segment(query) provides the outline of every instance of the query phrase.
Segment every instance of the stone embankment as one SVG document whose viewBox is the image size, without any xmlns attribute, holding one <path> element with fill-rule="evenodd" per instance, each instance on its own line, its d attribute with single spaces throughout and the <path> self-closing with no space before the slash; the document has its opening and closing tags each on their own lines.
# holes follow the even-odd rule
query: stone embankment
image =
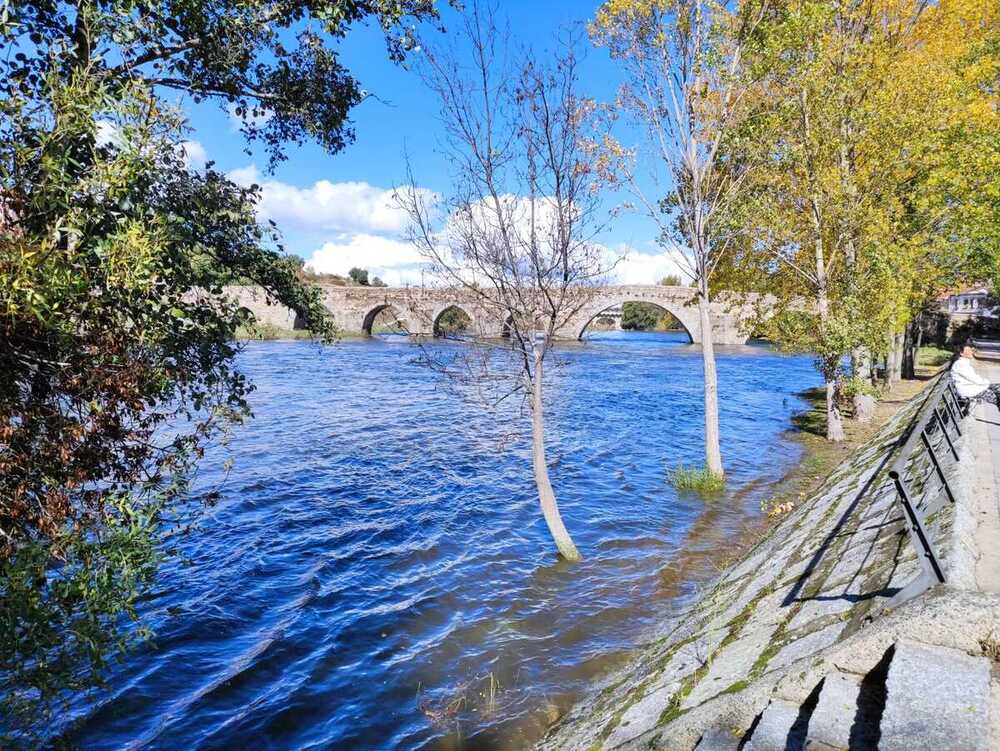
<svg viewBox="0 0 1000 751">
<path fill-rule="evenodd" d="M 781 521 L 686 612 L 674 616 L 625 669 L 609 677 L 555 725 L 539 745 L 539 751 L 596 751 L 606 749 L 790 751 L 797 749 L 868 749 L 956 751 L 1000 749 L 1000 534 L 1000 415 L 992 405 L 978 405 L 962 422 L 962 435 L 954 445 L 959 459 L 943 463 L 955 501 L 932 501 L 925 521 L 947 580 L 912 596 L 912 583 L 923 570 L 906 525 L 889 468 L 929 393 L 929 386 L 835 471 L 820 490 Z M 938 494 L 932 465 L 913 484 L 928 497 Z"/>
</svg>

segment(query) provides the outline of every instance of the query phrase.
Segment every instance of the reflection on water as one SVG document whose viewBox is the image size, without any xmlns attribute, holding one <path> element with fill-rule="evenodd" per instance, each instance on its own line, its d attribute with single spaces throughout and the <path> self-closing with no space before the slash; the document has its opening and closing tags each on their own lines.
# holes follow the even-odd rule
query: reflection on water
<svg viewBox="0 0 1000 751">
<path fill-rule="evenodd" d="M 669 486 L 666 470 L 677 464 L 702 461 L 701 353 L 680 334 L 603 334 L 564 349 L 549 386 L 548 452 L 563 516 L 586 560 L 573 566 L 557 561 L 534 497 L 526 434 L 502 451 L 497 446 L 511 426 L 461 402 L 430 371 L 413 364 L 417 349 L 402 336 L 321 348 L 303 342 L 249 344 L 239 363 L 259 387 L 252 400 L 256 419 L 238 432 L 230 448 L 237 465 L 223 487 L 223 500 L 183 543 L 190 565 L 169 564 L 144 608 L 156 626 L 157 640 L 115 668 L 108 690 L 94 706 L 82 706 L 72 742 L 86 749 L 289 749 L 522 748 L 600 672 L 638 644 L 662 615 L 685 600 L 711 573 L 706 557 L 758 512 L 759 496 L 744 492 L 706 504 Z M 780 356 L 762 347 L 719 348 L 718 360 L 724 455 L 734 492 L 778 477 L 799 451 L 783 434 L 800 403 L 792 394 L 817 383 L 809 358 Z M 225 452 L 211 454 L 199 481 L 209 486 L 222 482 Z"/>
</svg>

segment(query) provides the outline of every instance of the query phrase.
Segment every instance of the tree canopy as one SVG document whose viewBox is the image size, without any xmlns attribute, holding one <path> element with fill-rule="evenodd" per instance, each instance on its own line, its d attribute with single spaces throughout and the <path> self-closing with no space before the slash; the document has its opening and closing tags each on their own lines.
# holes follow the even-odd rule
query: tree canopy
<svg viewBox="0 0 1000 751">
<path fill-rule="evenodd" d="M 263 143 L 274 161 L 283 157 L 285 146 L 313 139 L 332 153 L 341 150 L 354 136 L 347 114 L 369 94 L 339 59 L 337 44 L 356 24 L 372 20 L 384 31 L 389 57 L 399 62 L 415 42 L 406 21 L 436 18 L 434 0 L 322 0 L 305 3 L 288 0 L 249 2 L 245 0 L 200 0 L 176 2 L 101 0 L 67 3 L 14 0 L 5 6 L 5 17 L 0 23 L 0 38 L 9 54 L 0 59 L 0 75 L 12 93 L 31 101 L 46 98 L 47 82 L 54 73 L 64 77 L 85 69 L 87 75 L 113 91 L 141 81 L 159 92 L 181 92 L 195 102 L 215 101 L 241 119 L 244 136 Z"/>
<path fill-rule="evenodd" d="M 363 97 L 358 83 L 337 61 L 336 43 L 358 20 L 373 19 L 386 31 L 390 57 L 398 59 L 409 45 L 401 20 L 433 16 L 431 2 L 316 2 L 55 3 L 15 2 L 6 4 L 0 26 L 5 52 L 0 58 L 0 457 L 0 673 L 4 681 L 0 744 L 40 745 L 37 733 L 50 732 L 48 713 L 67 689 L 86 689 L 99 683 L 106 660 L 147 634 L 142 625 L 124 627 L 164 553 L 160 538 L 212 496 L 193 497 L 186 481 L 207 445 L 251 413 L 247 399 L 252 387 L 234 364 L 236 328 L 253 323 L 250 312 L 225 295 L 225 284 L 253 283 L 297 312 L 317 337 L 328 339 L 335 333 L 317 290 L 304 285 L 301 259 L 284 255 L 275 227 L 258 225 L 254 212 L 258 189 L 239 187 L 211 167 L 190 169 L 182 149 L 187 133 L 175 92 L 233 107 L 250 139 L 261 139 L 275 161 L 287 145 L 310 137 L 334 152 L 350 141 L 349 109 Z"/>
<path fill-rule="evenodd" d="M 964 282 L 994 278 L 999 256 L 996 236 L 997 79 L 997 8 L 980 0 L 956 0 L 934 4 L 913 1 L 839 4 L 821 0 L 775 3 L 750 62 L 765 84 L 752 90 L 758 116 L 747 121 L 742 135 L 723 144 L 728 162 L 757 164 L 746 176 L 739 200 L 727 206 L 729 230 L 734 241 L 720 268 L 720 282 L 733 289 L 770 292 L 778 300 L 778 312 L 768 333 L 781 347 L 814 352 L 828 385 L 828 424 L 835 426 L 838 396 L 870 387 L 869 360 L 886 357 L 888 378 L 899 374 L 916 317 L 933 297 Z"/>
</svg>

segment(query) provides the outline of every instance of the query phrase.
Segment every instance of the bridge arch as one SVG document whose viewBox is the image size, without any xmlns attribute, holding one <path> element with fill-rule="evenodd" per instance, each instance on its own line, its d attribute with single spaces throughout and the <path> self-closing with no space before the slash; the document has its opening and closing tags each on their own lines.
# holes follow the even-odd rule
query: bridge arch
<svg viewBox="0 0 1000 751">
<path fill-rule="evenodd" d="M 373 328 L 376 318 L 383 312 L 388 310 L 395 320 L 404 331 L 409 332 L 409 327 L 407 317 L 395 306 L 390 303 L 381 303 L 372 308 L 364 315 L 361 328 L 362 332 L 367 336 L 372 336 Z"/>
<path fill-rule="evenodd" d="M 457 303 L 450 303 L 438 307 L 433 310 L 431 315 L 432 323 L 432 334 L 436 337 L 445 336 L 450 333 L 460 333 L 464 331 L 472 333 L 476 324 L 476 320 L 472 312 L 467 307 Z M 457 331 L 447 331 L 442 326 L 442 319 L 446 317 L 446 314 L 455 315 L 460 314 L 464 319 L 462 328 Z"/>
<path fill-rule="evenodd" d="M 578 322 L 574 330 L 574 338 L 581 341 L 593 322 L 611 309 L 622 306 L 628 303 L 640 303 L 649 304 L 672 316 L 679 324 L 691 343 L 695 343 L 700 340 L 696 335 L 697 327 L 697 311 L 683 306 L 674 305 L 666 301 L 655 299 L 645 299 L 633 296 L 624 296 L 620 297 L 608 297 L 599 299 L 583 310 L 577 319 Z"/>
</svg>

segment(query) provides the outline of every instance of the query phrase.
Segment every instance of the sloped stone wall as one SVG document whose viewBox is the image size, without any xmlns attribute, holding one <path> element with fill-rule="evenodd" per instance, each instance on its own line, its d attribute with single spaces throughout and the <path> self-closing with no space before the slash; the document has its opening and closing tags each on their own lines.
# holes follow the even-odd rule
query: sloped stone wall
<svg viewBox="0 0 1000 751">
<path fill-rule="evenodd" d="M 761 711 L 778 683 L 806 675 L 810 666 L 856 640 L 857 634 L 885 617 L 896 594 L 919 573 L 919 565 L 904 528 L 894 486 L 887 474 L 893 448 L 923 401 L 924 392 L 907 404 L 869 441 L 834 471 L 820 490 L 775 526 L 756 546 L 720 577 L 713 588 L 686 613 L 674 616 L 626 668 L 610 676 L 554 726 L 538 747 L 547 751 L 593 751 L 616 748 L 692 749 L 705 732 L 728 723 L 741 734 Z M 956 535 L 956 507 L 946 503 L 933 515 L 932 532 L 948 571 L 963 569 L 965 552 Z"/>
</svg>

